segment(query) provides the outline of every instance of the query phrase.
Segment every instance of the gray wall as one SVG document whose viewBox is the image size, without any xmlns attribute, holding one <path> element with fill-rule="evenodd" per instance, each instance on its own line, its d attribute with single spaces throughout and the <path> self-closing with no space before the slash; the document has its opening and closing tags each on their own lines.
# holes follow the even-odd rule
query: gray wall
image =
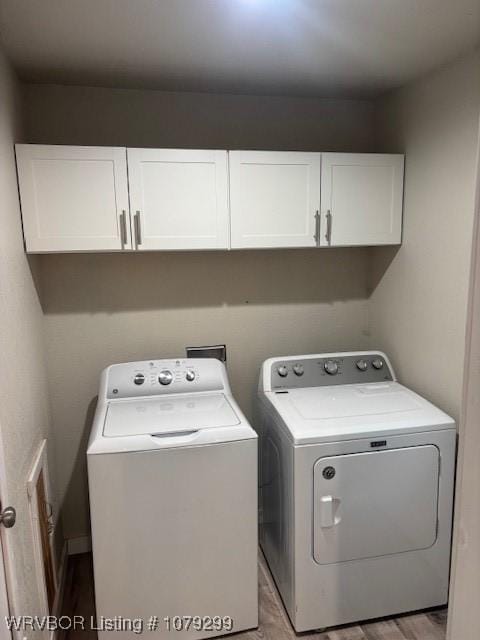
<svg viewBox="0 0 480 640">
<path fill-rule="evenodd" d="M 42 439 L 48 437 L 50 425 L 44 346 L 43 317 L 31 269 L 35 267 L 35 261 L 29 262 L 24 252 L 19 206 L 13 143 L 20 138 L 18 115 L 20 110 L 15 79 L 4 56 L 0 51 L 0 301 L 0 369 L 1 373 L 0 436 L 3 443 L 5 463 L 2 475 L 1 498 L 3 506 L 13 505 L 17 511 L 17 526 L 4 534 L 8 547 L 7 561 L 13 574 L 9 595 L 13 601 L 13 614 L 42 615 L 36 583 L 31 529 L 29 515 L 26 482 L 36 452 Z M 55 467 L 50 451 L 50 472 Z M 31 633 L 29 639 L 42 635 Z"/>
<path fill-rule="evenodd" d="M 168 92 L 45 85 L 25 85 L 23 89 L 26 127 L 29 142 L 52 144 L 72 144 L 164 147 L 336 151 L 373 151 L 374 108 L 371 102 L 363 100 L 346 100 Z"/>
<path fill-rule="evenodd" d="M 184 346 L 226 342 L 228 350 L 228 367 L 234 392 L 246 414 L 251 415 L 252 395 L 261 361 L 271 355 L 367 347 L 367 249 L 325 251 L 312 250 L 178 253 L 156 253 L 148 255 L 65 255 L 39 256 L 48 354 L 48 367 L 66 537 L 80 536 L 89 532 L 85 463 L 85 448 L 101 369 L 113 362 L 184 354 Z M 114 145 L 365 151 L 374 149 L 373 105 L 366 101 L 305 99 L 176 93 L 33 85 L 23 89 L 27 137 L 29 142 Z"/>
<path fill-rule="evenodd" d="M 480 101 L 480 53 L 477 52 L 385 97 L 377 106 L 379 150 L 404 152 L 406 156 L 403 243 L 400 249 L 373 249 L 369 282 L 372 293 L 369 309 L 372 344 L 387 351 L 391 355 L 401 379 L 458 419 L 461 411 L 466 318 L 473 222 Z"/>
</svg>

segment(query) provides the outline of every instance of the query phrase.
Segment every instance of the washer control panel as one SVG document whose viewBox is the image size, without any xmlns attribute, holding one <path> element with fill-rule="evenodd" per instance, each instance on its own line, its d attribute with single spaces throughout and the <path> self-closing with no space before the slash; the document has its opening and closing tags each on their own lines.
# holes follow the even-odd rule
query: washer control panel
<svg viewBox="0 0 480 640">
<path fill-rule="evenodd" d="M 185 393 L 201 391 L 227 390 L 228 386 L 225 367 L 219 360 L 204 358 L 183 358 L 185 359 L 146 361 L 118 364 L 110 366 L 106 371 L 107 396 L 109 399 L 155 395 L 160 395 L 166 393 Z"/>
<path fill-rule="evenodd" d="M 299 358 L 273 359 L 271 366 L 271 390 L 347 384 L 368 383 L 390 381 L 394 379 L 393 373 L 383 355 L 376 352 L 367 353 L 361 352 L 355 354 L 333 354 L 305 356 Z"/>
</svg>

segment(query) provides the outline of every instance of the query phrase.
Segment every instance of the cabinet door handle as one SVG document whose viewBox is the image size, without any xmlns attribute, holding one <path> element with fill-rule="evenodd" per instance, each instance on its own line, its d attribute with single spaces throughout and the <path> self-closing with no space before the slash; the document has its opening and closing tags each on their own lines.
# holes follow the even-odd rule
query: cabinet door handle
<svg viewBox="0 0 480 640">
<path fill-rule="evenodd" d="M 330 210 L 327 210 L 326 217 L 326 228 L 325 239 L 330 247 L 331 244 L 332 224 L 332 215 Z"/>
<path fill-rule="evenodd" d="M 136 247 L 138 250 L 138 246 L 142 244 L 141 230 L 140 215 L 140 211 L 136 211 L 134 218 L 135 234 L 136 243 Z"/>
<path fill-rule="evenodd" d="M 127 210 L 123 209 L 120 215 L 120 226 L 121 240 L 122 248 L 125 248 L 127 244 L 127 236 L 126 215 L 126 211 Z"/>
<path fill-rule="evenodd" d="M 316 246 L 319 247 L 320 245 L 320 215 L 318 210 L 317 210 L 314 216 L 315 220 L 315 229 L 314 238 Z"/>
</svg>

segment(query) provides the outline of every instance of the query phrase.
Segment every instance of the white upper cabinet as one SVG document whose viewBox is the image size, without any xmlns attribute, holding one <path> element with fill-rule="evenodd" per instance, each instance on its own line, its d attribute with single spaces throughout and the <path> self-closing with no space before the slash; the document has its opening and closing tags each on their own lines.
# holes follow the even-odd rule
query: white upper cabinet
<svg viewBox="0 0 480 640">
<path fill-rule="evenodd" d="M 320 241 L 321 246 L 343 246 L 401 244 L 404 159 L 404 155 L 382 154 L 359 154 L 323 153 L 322 158 L 321 187 L 321 218 Z"/>
<path fill-rule="evenodd" d="M 52 252 L 143 250 L 181 250 L 385 245 L 401 243 L 404 159 L 403 155 L 288 152 L 169 149 L 137 149 L 16 144 L 17 165 L 26 251 L 35 253 Z"/>
<path fill-rule="evenodd" d="M 162 149 L 132 149 L 128 148 L 128 163 L 130 198 L 134 247 L 139 250 L 214 249 L 228 248 L 228 231 L 229 225 L 227 151 L 210 150 Z"/>
<path fill-rule="evenodd" d="M 109 251 L 132 247 L 128 219 L 128 192 L 125 148 L 62 146 L 32 145 L 16 145 L 16 151 L 19 185 L 26 249 L 31 252 Z"/>
<path fill-rule="evenodd" d="M 312 247 L 316 245 L 315 235 L 320 201 L 320 153 L 252 151 L 230 151 L 229 156 L 231 227 L 231 248 L 242 248 Z"/>
</svg>

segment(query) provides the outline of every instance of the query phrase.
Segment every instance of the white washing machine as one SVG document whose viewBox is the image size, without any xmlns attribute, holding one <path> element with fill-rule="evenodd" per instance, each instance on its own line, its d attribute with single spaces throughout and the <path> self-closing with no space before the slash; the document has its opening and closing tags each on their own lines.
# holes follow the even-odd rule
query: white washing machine
<svg viewBox="0 0 480 640">
<path fill-rule="evenodd" d="M 261 433 L 261 491 L 262 509 L 261 544 L 293 625 L 298 632 L 344 624 L 443 605 L 447 602 L 449 576 L 456 436 L 454 420 L 415 393 L 397 382 L 391 365 L 385 354 L 376 351 L 312 355 L 269 359 L 262 366 L 259 389 L 258 426 Z"/>
<path fill-rule="evenodd" d="M 91 516 L 97 621 L 100 639 L 110 638 L 109 624 L 120 630 L 114 637 L 137 639 L 139 624 L 147 633 L 153 615 L 155 638 L 205 638 L 256 627 L 258 623 L 257 581 L 257 436 L 246 420 L 232 396 L 224 365 L 215 359 L 178 359 L 127 363 L 109 366 L 102 374 L 98 403 L 87 453 Z"/>
</svg>

